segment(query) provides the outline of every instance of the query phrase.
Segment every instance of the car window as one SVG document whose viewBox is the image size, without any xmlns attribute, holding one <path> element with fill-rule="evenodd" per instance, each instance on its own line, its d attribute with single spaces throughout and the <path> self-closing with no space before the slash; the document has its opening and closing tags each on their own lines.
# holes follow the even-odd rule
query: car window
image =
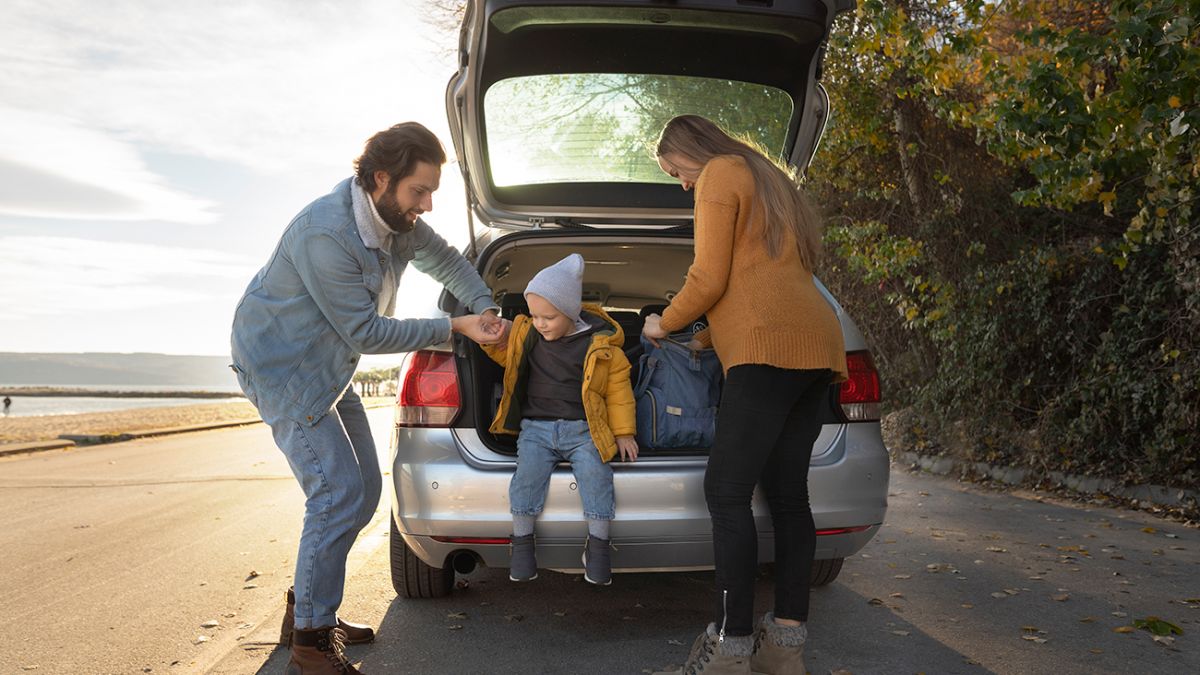
<svg viewBox="0 0 1200 675">
<path fill-rule="evenodd" d="M 652 152 L 653 143 L 665 122 L 677 114 L 692 113 L 711 118 L 735 134 L 744 134 L 773 154 L 781 154 L 794 105 L 790 96 L 780 89 L 752 83 L 686 76 L 588 73 L 542 75 L 504 79 L 491 86 L 483 97 L 487 155 L 493 184 L 499 187 L 548 183 L 600 182 L 670 183 L 674 181 L 659 169 Z"/>
</svg>

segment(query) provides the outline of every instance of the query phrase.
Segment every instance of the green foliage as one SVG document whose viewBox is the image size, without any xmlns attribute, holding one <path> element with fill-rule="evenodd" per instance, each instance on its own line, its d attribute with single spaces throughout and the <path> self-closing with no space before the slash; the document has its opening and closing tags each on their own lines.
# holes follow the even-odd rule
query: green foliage
<svg viewBox="0 0 1200 675">
<path fill-rule="evenodd" d="M 1200 164 L 1200 65 L 1195 3 L 1184 0 L 1040 1 L 1022 3 L 864 0 L 832 37 L 826 77 L 835 116 L 809 184 L 829 215 L 827 268 L 821 276 L 861 320 L 872 341 L 894 406 L 916 410 L 921 439 L 971 458 L 1185 485 L 1200 483 L 1200 388 L 1194 374 L 1200 371 L 1200 230 L 1192 213 Z"/>
</svg>

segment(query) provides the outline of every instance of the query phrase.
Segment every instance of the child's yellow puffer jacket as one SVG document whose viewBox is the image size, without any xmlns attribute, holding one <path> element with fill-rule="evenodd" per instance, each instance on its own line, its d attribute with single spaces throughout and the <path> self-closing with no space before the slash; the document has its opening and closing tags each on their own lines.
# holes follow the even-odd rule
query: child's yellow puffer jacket
<svg viewBox="0 0 1200 675">
<path fill-rule="evenodd" d="M 636 432 L 636 406 L 630 380 L 631 364 L 622 349 L 624 336 L 621 326 L 597 305 L 583 304 L 582 313 L 600 316 L 608 324 L 595 332 L 585 357 L 582 398 L 590 433 L 602 459 L 607 462 L 617 454 L 616 436 L 633 436 Z M 506 347 L 498 346 L 484 346 L 487 355 L 505 367 L 503 395 L 490 431 L 496 434 L 518 434 L 522 417 L 520 405 L 525 396 L 529 368 L 526 358 L 530 347 L 538 337 L 529 316 L 519 315 L 513 322 Z"/>
</svg>

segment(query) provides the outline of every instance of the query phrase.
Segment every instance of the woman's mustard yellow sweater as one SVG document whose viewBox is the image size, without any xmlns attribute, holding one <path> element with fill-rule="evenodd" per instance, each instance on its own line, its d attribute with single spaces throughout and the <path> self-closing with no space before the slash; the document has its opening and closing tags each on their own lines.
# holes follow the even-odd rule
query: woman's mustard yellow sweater
<svg viewBox="0 0 1200 675">
<path fill-rule="evenodd" d="M 769 257 L 763 233 L 762 212 L 751 215 L 755 192 L 755 181 L 743 158 L 733 156 L 716 156 L 706 164 L 695 185 L 694 245 L 696 254 L 683 286 L 663 313 L 661 327 L 669 332 L 676 332 L 706 313 L 709 324 L 708 336 L 725 370 L 741 364 L 762 364 L 791 369 L 828 369 L 835 372 L 835 383 L 847 379 L 845 348 L 838 317 L 816 287 L 812 271 L 802 266 L 793 236 L 788 232 L 778 258 Z"/>
</svg>

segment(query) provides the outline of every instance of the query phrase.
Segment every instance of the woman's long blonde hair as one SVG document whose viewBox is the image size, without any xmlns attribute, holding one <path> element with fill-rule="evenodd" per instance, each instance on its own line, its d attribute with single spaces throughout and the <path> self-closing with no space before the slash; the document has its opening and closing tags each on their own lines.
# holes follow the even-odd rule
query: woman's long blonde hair
<svg viewBox="0 0 1200 675">
<path fill-rule="evenodd" d="M 697 115 L 680 115 L 672 119 L 664 126 L 656 145 L 656 155 L 678 154 L 703 166 L 718 155 L 734 155 L 742 158 L 752 173 L 756 188 L 753 210 L 764 213 L 765 239 L 768 253 L 773 258 L 778 257 L 783 247 L 787 230 L 793 234 L 801 262 L 807 270 L 813 270 L 820 252 L 821 232 L 820 218 L 798 185 L 793 171 L 785 165 L 769 158 L 760 145 L 748 139 L 733 137 L 712 121 Z"/>
</svg>

